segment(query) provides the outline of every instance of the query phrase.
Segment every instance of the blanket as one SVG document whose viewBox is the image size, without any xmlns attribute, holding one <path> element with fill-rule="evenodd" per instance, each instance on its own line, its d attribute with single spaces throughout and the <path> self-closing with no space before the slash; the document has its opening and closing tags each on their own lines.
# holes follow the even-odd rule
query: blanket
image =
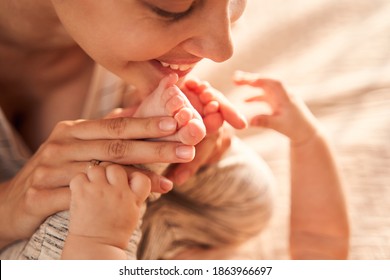
<svg viewBox="0 0 390 280">
<path fill-rule="evenodd" d="M 248 0 L 247 8 L 242 18 L 234 24 L 232 38 L 235 44 L 235 55 L 222 64 L 204 61 L 194 73 L 201 78 L 205 79 L 228 96 L 231 100 L 243 108 L 242 96 L 253 94 L 249 88 L 236 88 L 231 79 L 235 70 L 240 69 L 245 71 L 261 73 L 265 77 L 282 81 L 288 91 L 301 95 L 310 109 L 323 125 L 332 143 L 344 182 L 351 225 L 350 259 L 390 259 L 390 35 L 390 0 L 297 0 L 293 1 L 277 0 Z M 273 217 L 267 229 L 260 235 L 243 246 L 244 258 L 263 259 L 288 259 L 289 191 L 288 141 L 281 135 L 269 130 L 252 128 L 245 131 L 237 131 L 238 135 L 268 162 L 277 179 L 277 198 Z"/>
</svg>

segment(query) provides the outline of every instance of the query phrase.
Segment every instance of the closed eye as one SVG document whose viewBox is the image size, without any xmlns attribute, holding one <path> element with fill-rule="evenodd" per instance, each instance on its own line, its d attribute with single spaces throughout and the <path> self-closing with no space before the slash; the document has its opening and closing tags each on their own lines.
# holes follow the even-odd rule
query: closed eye
<svg viewBox="0 0 390 280">
<path fill-rule="evenodd" d="M 191 5 L 186 11 L 180 12 L 172 12 L 164 10 L 154 6 L 152 7 L 150 7 L 154 13 L 158 14 L 157 15 L 167 19 L 173 20 L 174 21 L 179 20 L 185 17 L 191 13 L 193 9 L 194 5 Z"/>
</svg>

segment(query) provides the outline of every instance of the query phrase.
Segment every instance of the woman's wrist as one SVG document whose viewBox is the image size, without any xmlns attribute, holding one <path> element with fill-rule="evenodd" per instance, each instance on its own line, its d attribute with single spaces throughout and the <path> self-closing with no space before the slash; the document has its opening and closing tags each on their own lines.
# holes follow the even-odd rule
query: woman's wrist
<svg viewBox="0 0 390 280">
<path fill-rule="evenodd" d="M 6 219 L 2 217 L 0 217 L 1 222 L 0 225 L 0 251 L 4 249 L 6 247 L 18 241 L 24 239 L 19 237 L 18 237 L 12 229 L 10 224 L 8 224 Z M 5 212 L 1 212 L 2 216 L 4 213 Z"/>
<path fill-rule="evenodd" d="M 5 182 L 1 182 L 0 185 L 0 250 L 11 244 L 19 239 L 13 230 L 12 226 L 12 222 L 16 223 L 18 221 L 14 221 L 10 220 L 10 216 L 9 215 L 10 211 L 7 209 L 9 204 L 5 202 L 7 201 L 6 195 L 7 197 L 6 189 L 9 185 L 9 181 Z"/>
<path fill-rule="evenodd" d="M 0 228 L 0 250 L 1 250 L 15 242 L 25 239 L 30 237 L 31 235 L 24 236 L 18 235 L 18 230 L 12 227 L 11 223 L 13 222 L 8 219 L 8 217 L 4 218 L 3 216 L 5 212 L 1 212 L 0 221 L 1 219 Z"/>
<path fill-rule="evenodd" d="M 4 239 L 0 238 L 0 251 L 2 250 L 6 247 L 14 242 L 16 240 L 12 240 Z"/>
</svg>

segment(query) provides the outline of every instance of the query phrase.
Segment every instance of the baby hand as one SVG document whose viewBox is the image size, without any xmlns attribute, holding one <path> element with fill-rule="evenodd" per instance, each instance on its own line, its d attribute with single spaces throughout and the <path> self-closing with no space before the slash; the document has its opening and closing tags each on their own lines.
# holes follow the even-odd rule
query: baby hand
<svg viewBox="0 0 390 280">
<path fill-rule="evenodd" d="M 150 179 L 145 175 L 139 172 L 134 172 L 129 177 L 124 168 L 119 165 L 111 164 L 106 167 L 102 166 L 97 166 L 89 167 L 86 173 L 81 173 L 72 179 L 70 183 L 71 195 L 69 236 L 81 237 L 94 242 L 117 247 L 122 249 L 126 248 L 133 231 L 136 227 L 139 219 L 141 206 L 150 193 L 151 185 Z"/>
<path fill-rule="evenodd" d="M 202 116 L 208 134 L 217 133 L 224 123 L 225 121 L 233 127 L 237 129 L 242 129 L 247 127 L 246 119 L 224 95 L 213 87 L 207 82 L 201 82 L 196 79 L 188 79 L 182 88 L 183 91 L 193 106 Z"/>
<path fill-rule="evenodd" d="M 298 145 L 305 142 L 317 133 L 317 121 L 305 104 L 299 97 L 286 92 L 283 86 L 279 81 L 261 78 L 259 74 L 249 73 L 237 71 L 235 75 L 234 80 L 237 85 L 248 85 L 254 87 L 260 88 L 259 95 L 247 99 L 246 102 L 252 102 L 256 101 L 268 104 L 271 110 L 271 114 L 262 114 L 254 116 L 250 120 L 250 125 L 260 127 L 264 127 L 273 129 L 281 133 L 290 138 L 291 142 Z"/>
</svg>

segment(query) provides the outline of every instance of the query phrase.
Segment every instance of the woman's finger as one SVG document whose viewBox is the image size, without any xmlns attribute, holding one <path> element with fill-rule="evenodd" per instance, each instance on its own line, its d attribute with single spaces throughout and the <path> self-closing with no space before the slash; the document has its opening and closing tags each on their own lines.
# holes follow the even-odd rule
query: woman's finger
<svg viewBox="0 0 390 280">
<path fill-rule="evenodd" d="M 70 203 L 71 195 L 69 187 L 60 187 L 62 188 L 48 189 L 42 189 L 36 190 L 35 194 L 29 198 L 32 205 L 31 204 L 31 209 L 35 209 L 40 212 L 39 215 L 46 216 L 53 214 L 60 211 L 68 210 Z M 36 205 L 41 205 L 37 209 Z"/>
<path fill-rule="evenodd" d="M 87 162 L 93 159 L 127 165 L 130 164 L 138 164 L 160 162 L 167 163 L 186 162 L 193 159 L 195 151 L 193 146 L 186 145 L 176 142 L 142 141 L 144 140 L 89 140 L 91 141 L 75 140 L 72 145 L 68 145 L 57 150 L 57 154 L 52 153 L 54 157 L 56 156 L 69 159 L 69 161 L 82 162 Z"/>
<path fill-rule="evenodd" d="M 159 138 L 170 135 L 175 132 L 178 123 L 171 117 L 132 118 L 120 117 L 122 118 L 111 118 L 95 120 L 65 121 L 58 123 L 50 137 L 70 137 L 87 140 L 98 139 L 134 139 Z"/>
</svg>

